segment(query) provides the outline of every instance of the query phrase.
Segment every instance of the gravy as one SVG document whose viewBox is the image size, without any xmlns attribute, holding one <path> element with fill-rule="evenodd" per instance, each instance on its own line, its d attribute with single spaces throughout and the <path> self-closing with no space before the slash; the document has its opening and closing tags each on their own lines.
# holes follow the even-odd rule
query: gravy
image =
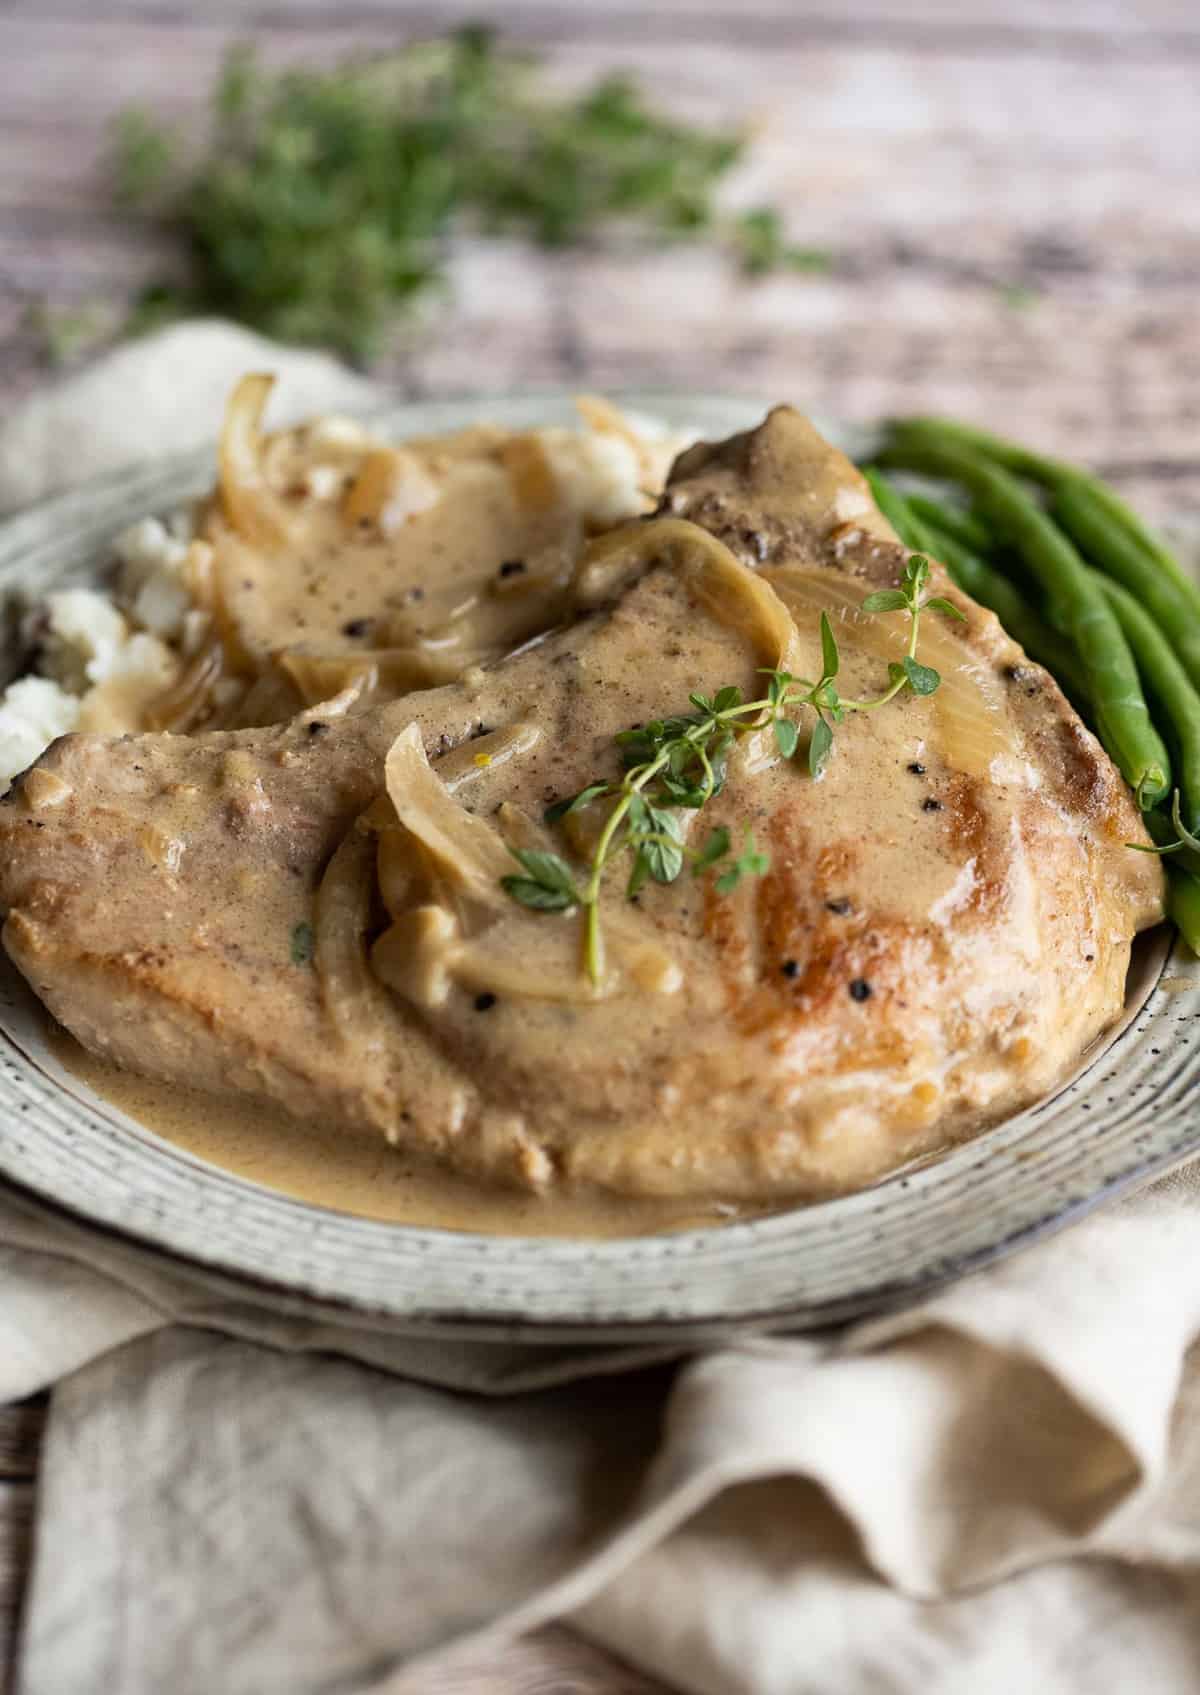
<svg viewBox="0 0 1200 1695">
<path fill-rule="evenodd" d="M 284 1112 L 192 1090 L 122 1070 L 87 1051 L 60 1027 L 48 1022 L 47 1042 L 58 1062 L 93 1093 L 173 1146 L 242 1178 L 315 1206 L 383 1222 L 496 1235 L 612 1238 L 719 1225 L 754 1216 L 764 1209 L 620 1196 L 596 1188 L 555 1189 L 546 1195 L 483 1186 L 423 1164 L 371 1131 L 301 1121 Z"/>
</svg>

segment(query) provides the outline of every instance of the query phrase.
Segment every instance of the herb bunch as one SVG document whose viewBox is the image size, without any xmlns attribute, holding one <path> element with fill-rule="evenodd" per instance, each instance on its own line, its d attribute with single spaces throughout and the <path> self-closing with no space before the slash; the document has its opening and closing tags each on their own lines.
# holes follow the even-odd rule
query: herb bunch
<svg viewBox="0 0 1200 1695">
<path fill-rule="evenodd" d="M 803 752 L 810 776 L 819 779 L 832 750 L 835 729 L 847 712 L 876 710 L 906 691 L 921 697 L 935 692 L 941 680 L 937 671 L 916 661 L 921 614 L 927 609 L 962 620 L 963 613 L 944 597 L 924 597 L 930 568 L 926 557 L 910 556 L 900 588 L 870 594 L 861 604 L 867 613 L 904 611 L 910 622 L 905 658 L 889 665 L 889 685 L 878 697 L 862 700 L 841 699 L 836 687 L 841 657 L 827 613 L 820 614 L 822 672 L 814 682 L 780 669 L 764 669 L 765 694 L 747 702 L 736 685 L 725 685 L 713 695 L 691 694 L 692 712 L 639 725 L 615 736 L 625 769 L 620 778 L 596 780 L 546 809 L 544 822 L 551 824 L 605 801 L 612 803 L 581 881 L 565 858 L 545 850 L 510 849 L 521 870 L 502 879 L 503 888 L 520 904 L 540 912 L 562 912 L 577 908 L 584 912 L 583 963 L 593 985 L 601 981 L 604 963 L 599 903 L 605 874 L 616 858 L 632 856 L 625 891 L 628 900 L 637 897 L 647 882 L 673 884 L 689 863 L 694 876 L 716 871 L 714 887 L 721 894 L 731 893 L 746 876 L 765 874 L 771 863 L 746 826 L 742 850 L 735 855 L 731 832 L 725 824 L 713 828 L 699 850 L 686 844 L 681 820 L 687 810 L 700 810 L 724 790 L 731 751 L 740 736 L 769 728 L 781 757 L 793 761 Z M 812 727 L 803 749 L 799 712 L 813 713 Z"/>
<path fill-rule="evenodd" d="M 655 112 L 627 76 L 607 76 L 577 97 L 555 98 L 539 86 L 535 61 L 499 48 L 487 30 L 472 26 L 444 39 L 414 44 L 387 58 L 321 70 L 267 71 L 246 46 L 229 54 L 213 94 L 211 134 L 205 151 L 189 158 L 177 131 L 136 108 L 125 111 L 118 123 L 115 165 L 117 192 L 126 204 L 156 217 L 186 241 L 191 275 L 184 285 L 157 285 L 142 298 L 142 321 L 189 311 L 218 311 L 287 340 L 323 343 L 363 360 L 376 350 L 396 313 L 444 279 L 447 237 L 465 220 L 486 232 L 521 234 L 549 248 L 578 244 L 617 224 L 668 240 L 716 235 L 749 273 L 778 268 L 820 269 L 822 255 L 789 246 L 776 211 L 763 206 L 722 221 L 714 204 L 714 187 L 744 151 L 741 135 L 690 126 Z"/>
</svg>

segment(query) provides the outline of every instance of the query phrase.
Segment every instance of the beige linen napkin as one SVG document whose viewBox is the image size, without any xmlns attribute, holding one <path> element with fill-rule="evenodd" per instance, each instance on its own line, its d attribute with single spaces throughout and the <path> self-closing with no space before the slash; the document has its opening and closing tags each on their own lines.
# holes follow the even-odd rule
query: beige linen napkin
<svg viewBox="0 0 1200 1695">
<path fill-rule="evenodd" d="M 417 1341 L 286 1317 L 15 1196 L 0 1195 L 0 1400 L 54 1384 L 40 1490 L 35 1562 L 19 1674 L 20 1695 L 304 1695 L 373 1690 L 424 1694 L 430 1665 L 487 1636 L 561 1618 L 695 1695 L 988 1695 L 1027 1689 L 1060 1695 L 1191 1694 L 1200 1681 L 1200 1194 L 1186 1178 L 1172 1180 L 908 1311 L 822 1338 L 747 1338 L 672 1367 L 648 1350 L 541 1349 Z"/>
</svg>

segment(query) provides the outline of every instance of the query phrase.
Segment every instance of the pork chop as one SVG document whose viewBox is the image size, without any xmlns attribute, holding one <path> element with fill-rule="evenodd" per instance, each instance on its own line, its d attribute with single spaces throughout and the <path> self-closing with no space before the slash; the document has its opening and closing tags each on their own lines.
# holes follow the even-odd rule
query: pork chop
<svg viewBox="0 0 1200 1695">
<path fill-rule="evenodd" d="M 785 607 L 801 668 L 818 675 L 820 611 L 839 633 L 844 696 L 873 695 L 903 646 L 902 619 L 861 612 L 864 594 L 899 580 L 906 558 L 853 467 L 793 411 L 779 407 L 758 430 L 681 456 L 661 510 L 703 526 L 741 561 L 719 593 L 670 527 L 650 525 L 580 592 L 598 604 L 573 624 L 467 680 L 362 711 L 315 708 L 284 726 L 197 736 L 63 737 L 0 804 L 0 898 L 7 951 L 54 1014 L 84 1045 L 138 1071 L 382 1133 L 470 1175 L 534 1185 L 587 1182 L 630 1193 L 764 1200 L 837 1193 L 1020 1108 L 1048 1090 L 1120 1011 L 1132 936 L 1161 917 L 1161 867 L 1123 844 L 1145 838 L 1128 790 L 1051 679 L 935 567 L 933 588 L 963 608 L 965 623 L 928 619 L 920 655 L 944 674 L 940 691 L 846 718 L 819 781 L 793 762 L 738 759 L 703 822 L 753 828 L 771 869 L 727 895 L 688 875 L 626 902 L 618 873 L 604 899 L 614 968 L 599 994 L 578 973 L 578 913 L 532 913 L 497 892 L 504 840 L 539 842 L 545 804 L 619 770 L 613 735 L 729 684 L 759 693 L 758 668 L 780 662 L 763 633 L 762 606 Z M 344 970 L 313 959 L 319 892 L 332 857 L 374 855 L 372 827 L 429 875 L 412 879 L 412 911 L 363 913 L 389 986 L 361 969 L 356 1000 L 342 1000 Z M 398 813 L 378 803 L 390 751 L 401 787 Z"/>
</svg>

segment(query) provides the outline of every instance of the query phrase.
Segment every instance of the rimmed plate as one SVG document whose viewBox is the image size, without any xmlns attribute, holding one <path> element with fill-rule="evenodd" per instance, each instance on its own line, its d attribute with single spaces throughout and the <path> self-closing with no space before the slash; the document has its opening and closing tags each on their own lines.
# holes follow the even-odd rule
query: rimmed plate
<svg viewBox="0 0 1200 1695">
<path fill-rule="evenodd" d="M 281 1300 L 406 1330 L 553 1341 L 719 1334 L 739 1325 L 808 1328 L 901 1302 L 1003 1255 L 1200 1151 L 1200 964 L 1161 936 L 1143 942 L 1134 961 L 1125 1026 L 1058 1095 L 961 1147 L 858 1195 L 716 1230 L 607 1241 L 505 1238 L 373 1222 L 302 1203 L 224 1172 L 174 1147 L 94 1095 L 55 1061 L 35 1000 L 10 966 L 0 970 L 0 1174 L 69 1213 L 206 1271 L 254 1287 L 260 1300 Z M 0 527 L 0 594 L 86 578 L 103 564 L 113 533 L 137 516 L 168 509 L 212 484 L 212 455 L 203 453 L 111 477 L 28 511 Z M 377 428 L 397 436 L 451 429 L 482 415 L 519 426 L 571 418 L 570 396 L 531 397 L 398 407 L 374 419 Z M 764 409 L 748 399 L 632 393 L 615 396 L 619 404 L 713 436 L 749 425 Z"/>
</svg>

